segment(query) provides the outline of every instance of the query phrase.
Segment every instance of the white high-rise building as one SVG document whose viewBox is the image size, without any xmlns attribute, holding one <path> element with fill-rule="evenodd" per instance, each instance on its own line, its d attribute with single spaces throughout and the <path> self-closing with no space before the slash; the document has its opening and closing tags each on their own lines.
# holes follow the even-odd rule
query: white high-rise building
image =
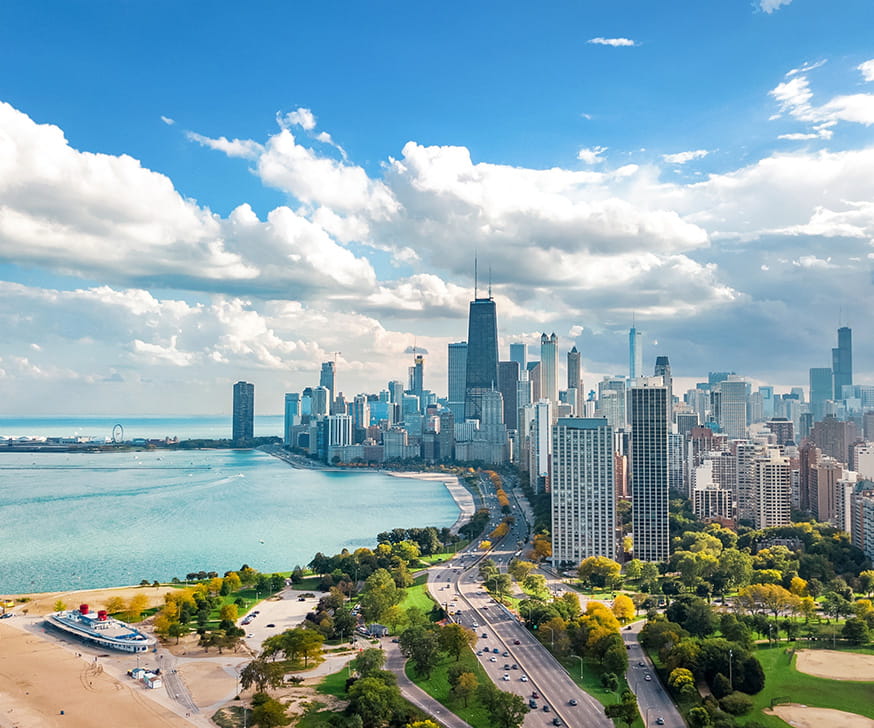
<svg viewBox="0 0 874 728">
<path fill-rule="evenodd" d="M 532 488 L 538 493 L 548 489 L 551 457 L 551 435 L 550 431 L 552 420 L 552 403 L 542 398 L 534 405 L 533 418 L 531 424 L 529 470 Z"/>
<path fill-rule="evenodd" d="M 753 458 L 751 465 L 753 492 L 753 520 L 756 528 L 760 529 L 775 526 L 785 525 L 791 522 L 791 471 L 789 459 L 781 454 L 778 447 L 769 447 L 760 456 Z"/>
<path fill-rule="evenodd" d="M 554 331 L 549 337 L 545 332 L 541 336 L 541 344 L 540 348 L 541 358 L 541 397 L 550 401 L 555 406 L 558 402 L 558 378 L 557 361 L 558 353 L 557 349 L 558 339 Z"/>
<path fill-rule="evenodd" d="M 582 559 L 592 556 L 605 556 L 612 559 L 616 556 L 615 480 L 614 475 L 613 430 L 605 419 L 559 418 L 552 430 L 552 455 L 551 492 L 553 563 L 557 568 L 576 567 Z"/>
</svg>

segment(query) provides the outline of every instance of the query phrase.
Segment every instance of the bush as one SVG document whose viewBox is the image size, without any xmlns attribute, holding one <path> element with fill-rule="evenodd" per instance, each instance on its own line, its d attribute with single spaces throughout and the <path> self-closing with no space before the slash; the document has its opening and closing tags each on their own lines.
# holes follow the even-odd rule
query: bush
<svg viewBox="0 0 874 728">
<path fill-rule="evenodd" d="M 744 693 L 736 691 L 726 696 L 720 700 L 720 706 L 727 712 L 733 715 L 743 715 L 751 711 L 753 707 L 753 701 L 751 697 Z"/>
</svg>

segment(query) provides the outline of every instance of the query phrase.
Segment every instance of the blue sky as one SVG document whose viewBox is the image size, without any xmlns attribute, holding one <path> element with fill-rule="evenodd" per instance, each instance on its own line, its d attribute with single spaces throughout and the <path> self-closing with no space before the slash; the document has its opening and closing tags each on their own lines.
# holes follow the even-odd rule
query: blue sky
<svg viewBox="0 0 874 728">
<path fill-rule="evenodd" d="M 587 386 L 626 367 L 626 333 L 633 311 L 643 332 L 647 368 L 658 353 L 670 355 L 675 373 L 691 382 L 724 368 L 782 388 L 806 383 L 807 367 L 827 365 L 839 317 L 855 326 L 857 379 L 872 382 L 874 348 L 863 329 L 870 308 L 874 218 L 874 6 L 869 2 L 791 0 L 665 3 L 319 3 L 318 7 L 273 3 L 10 3 L 0 21 L 0 285 L 0 396 L 8 413 L 227 412 L 229 383 L 241 377 L 257 383 L 259 412 L 279 412 L 282 393 L 314 383 L 320 361 L 341 350 L 339 386 L 348 394 L 377 390 L 405 373 L 405 350 L 414 342 L 429 351 L 426 384 L 444 394 L 446 343 L 464 338 L 474 247 L 493 273 L 503 345 L 555 330 L 564 349 L 576 344 L 582 352 Z"/>
</svg>

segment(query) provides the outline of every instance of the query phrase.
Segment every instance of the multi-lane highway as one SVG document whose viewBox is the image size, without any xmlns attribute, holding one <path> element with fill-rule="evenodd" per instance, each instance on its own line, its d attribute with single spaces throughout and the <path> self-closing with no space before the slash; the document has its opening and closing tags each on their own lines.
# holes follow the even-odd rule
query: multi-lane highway
<svg viewBox="0 0 874 728">
<path fill-rule="evenodd" d="M 517 617 L 493 600 L 480 582 L 477 566 L 482 557 L 473 546 L 442 568 L 431 569 L 429 573 L 429 587 L 432 597 L 454 614 L 454 619 L 474 630 L 478 636 L 476 650 L 487 673 L 501 689 L 521 695 L 527 702 L 533 700 L 537 707 L 531 709 L 523 724 L 529 728 L 563 724 L 575 728 L 610 728 L 613 724 L 605 716 L 601 705 L 578 687 L 564 669 L 542 645 L 529 634 Z M 528 537 L 529 525 L 515 496 L 511 502 L 515 523 L 500 547 L 488 555 L 501 568 L 505 568 Z M 494 528 L 501 519 L 500 508 L 490 484 L 484 481 L 484 500 L 493 514 L 492 523 Z"/>
</svg>

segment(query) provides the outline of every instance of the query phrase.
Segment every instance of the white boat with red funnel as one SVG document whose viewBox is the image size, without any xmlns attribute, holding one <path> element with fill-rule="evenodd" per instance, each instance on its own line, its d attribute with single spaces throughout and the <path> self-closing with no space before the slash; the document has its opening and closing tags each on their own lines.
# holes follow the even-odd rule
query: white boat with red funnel
<svg viewBox="0 0 874 728">
<path fill-rule="evenodd" d="M 130 625 L 109 616 L 106 610 L 99 610 L 95 613 L 90 611 L 88 604 L 81 604 L 79 609 L 61 611 L 48 615 L 45 621 L 46 625 L 70 635 L 80 640 L 94 644 L 104 648 L 133 653 L 146 652 L 155 648 L 157 640 L 146 635 Z"/>
</svg>

